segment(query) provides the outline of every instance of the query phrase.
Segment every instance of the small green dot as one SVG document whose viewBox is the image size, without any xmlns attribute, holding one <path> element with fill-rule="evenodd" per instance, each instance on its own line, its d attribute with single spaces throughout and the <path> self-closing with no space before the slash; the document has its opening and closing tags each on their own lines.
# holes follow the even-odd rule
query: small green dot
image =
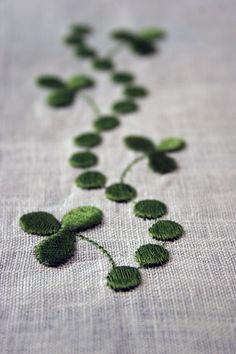
<svg viewBox="0 0 236 354">
<path fill-rule="evenodd" d="M 138 217 L 140 217 L 144 219 L 155 219 L 162 216 L 167 212 L 167 208 L 165 204 L 157 200 L 153 200 L 151 199 L 149 200 L 142 200 L 136 203 L 134 207 L 134 214 Z"/>
<path fill-rule="evenodd" d="M 177 169 L 177 165 L 174 159 L 169 157 L 165 153 L 156 151 L 154 152 L 152 152 L 149 156 L 149 165 L 152 170 L 161 174 L 171 173 Z"/>
<path fill-rule="evenodd" d="M 146 154 L 148 154 L 155 150 L 155 147 L 151 140 L 147 138 L 140 136 L 128 136 L 124 138 L 124 142 L 127 147 L 135 151 L 142 152 Z"/>
<path fill-rule="evenodd" d="M 134 102 L 130 100 L 122 100 L 115 102 L 112 106 L 112 108 L 114 112 L 122 114 L 126 114 L 130 113 L 135 112 L 138 110 L 138 105 Z"/>
<path fill-rule="evenodd" d="M 111 32 L 111 37 L 114 39 L 125 42 L 129 43 L 133 41 L 136 36 L 135 33 L 130 30 L 124 29 L 119 29 Z"/>
<path fill-rule="evenodd" d="M 70 27 L 71 34 L 72 33 L 79 35 L 84 36 L 91 33 L 92 31 L 92 30 L 91 26 L 90 26 L 86 24 L 72 24 Z"/>
<path fill-rule="evenodd" d="M 58 233 L 43 240 L 36 245 L 34 252 L 36 259 L 42 264 L 49 267 L 56 267 L 61 265 L 65 263 L 74 255 L 75 249 L 76 239 L 76 235 L 72 232 L 65 230 L 60 230 Z"/>
<path fill-rule="evenodd" d="M 45 75 L 38 77 L 36 81 L 37 85 L 43 88 L 52 89 L 57 89 L 65 87 L 65 85 L 64 81 L 57 77 L 52 75 Z"/>
<path fill-rule="evenodd" d="M 102 70 L 106 71 L 107 70 L 111 70 L 113 68 L 113 64 L 111 60 L 107 58 L 96 58 L 93 62 L 93 67 L 98 70 Z"/>
<path fill-rule="evenodd" d="M 57 232 L 60 228 L 60 223 L 52 214 L 45 212 L 40 211 L 38 212 L 32 212 L 24 215 L 20 217 L 19 223 L 20 227 L 26 232 L 30 234 L 43 235 L 41 236 L 51 235 Z"/>
<path fill-rule="evenodd" d="M 97 164 L 98 160 L 97 156 L 95 154 L 88 151 L 84 152 L 81 152 L 75 153 L 70 157 L 69 161 L 72 167 L 79 168 L 86 168 L 91 167 Z"/>
<path fill-rule="evenodd" d="M 142 38 L 149 40 L 153 40 L 162 39 L 166 37 L 166 33 L 163 29 L 156 27 L 149 27 L 151 28 L 146 28 L 142 30 L 139 34 Z"/>
<path fill-rule="evenodd" d="M 84 75 L 75 75 L 69 80 L 67 84 L 68 84 L 69 89 L 73 90 L 74 91 L 80 90 L 82 89 L 91 88 L 95 86 L 95 82 L 91 77 Z"/>
<path fill-rule="evenodd" d="M 118 118 L 115 116 L 110 115 L 104 116 L 106 115 L 102 116 L 101 116 L 96 119 L 93 124 L 94 128 L 98 130 L 99 131 L 106 131 L 114 129 L 119 126 L 120 123 Z"/>
<path fill-rule="evenodd" d="M 185 146 L 185 142 L 183 139 L 175 137 L 169 137 L 171 138 L 166 138 L 161 141 L 159 145 L 157 145 L 157 149 L 158 151 L 167 152 L 173 152 L 178 151 L 184 148 Z"/>
<path fill-rule="evenodd" d="M 96 133 L 84 133 L 80 135 L 79 135 L 74 138 L 74 144 L 80 147 L 85 147 L 90 148 L 94 147 L 98 145 L 102 142 L 102 139 L 100 135 Z"/>
<path fill-rule="evenodd" d="M 131 186 L 127 184 L 121 183 L 115 183 L 106 188 L 106 192 L 105 192 L 107 199 L 117 202 L 127 202 L 135 198 L 137 194 L 136 190 Z"/>
<path fill-rule="evenodd" d="M 61 223 L 63 229 L 73 231 L 83 231 L 91 228 L 98 225 L 102 222 L 103 216 L 102 211 L 99 209 L 95 207 L 91 206 L 82 206 L 84 207 L 79 207 L 71 210 L 63 216 Z"/>
<path fill-rule="evenodd" d="M 102 188 L 104 187 L 106 182 L 106 178 L 102 173 L 94 171 L 86 171 L 78 176 L 75 181 L 75 182 L 77 186 L 83 189 L 95 189 Z"/>
<path fill-rule="evenodd" d="M 130 83 L 134 80 L 134 75 L 130 74 L 132 73 L 127 72 L 123 71 L 125 72 L 114 72 L 112 75 L 112 80 L 117 83 L 125 84 Z"/>
<path fill-rule="evenodd" d="M 124 92 L 125 95 L 131 98 L 140 98 L 145 97 L 148 93 L 147 89 L 141 86 L 135 85 L 127 85 L 129 86 L 125 87 Z"/>
<path fill-rule="evenodd" d="M 159 221 L 152 225 L 149 229 L 149 231 L 153 238 L 158 240 L 167 241 L 171 241 L 179 238 L 183 235 L 184 231 L 182 226 L 179 224 L 175 222 L 168 220 L 159 220 Z"/>
<path fill-rule="evenodd" d="M 135 288 L 141 284 L 141 275 L 138 269 L 133 267 L 125 266 L 118 266 L 112 268 L 107 277 L 107 285 L 112 289 L 116 291 L 128 291 L 134 288 Z"/>
<path fill-rule="evenodd" d="M 96 51 L 92 48 L 89 47 L 85 45 L 79 45 L 75 48 L 75 52 L 76 56 L 78 56 L 84 58 L 94 58 L 96 55 Z"/>
<path fill-rule="evenodd" d="M 153 44 L 150 40 L 147 40 L 139 36 L 135 36 L 137 37 L 132 41 L 131 46 L 133 52 L 139 55 L 143 55 L 142 56 L 154 54 L 156 51 L 156 50 Z"/>
<path fill-rule="evenodd" d="M 70 33 L 72 34 L 66 35 L 63 39 L 64 43 L 68 45 L 74 46 L 74 45 L 78 46 L 79 45 L 84 45 L 84 37 L 79 34 L 75 33 Z"/>
<path fill-rule="evenodd" d="M 139 265 L 143 267 L 149 267 L 160 266 L 168 262 L 169 260 L 169 252 L 162 246 L 154 244 L 147 244 L 138 248 L 138 249 L 135 253 L 135 258 Z"/>
<path fill-rule="evenodd" d="M 54 108 L 57 108 L 66 107 L 72 104 L 74 100 L 74 92 L 71 90 L 67 88 L 63 88 L 56 90 L 50 94 L 47 98 L 47 101 L 48 105 Z"/>
</svg>

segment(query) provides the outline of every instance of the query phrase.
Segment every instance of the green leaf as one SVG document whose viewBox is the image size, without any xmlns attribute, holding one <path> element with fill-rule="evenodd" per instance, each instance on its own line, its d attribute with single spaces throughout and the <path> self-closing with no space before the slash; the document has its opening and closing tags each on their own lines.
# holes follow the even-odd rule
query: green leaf
<svg viewBox="0 0 236 354">
<path fill-rule="evenodd" d="M 99 209 L 95 207 L 91 206 L 82 206 L 84 207 L 80 207 L 73 209 L 64 215 L 61 222 L 62 226 L 63 229 L 72 231 L 76 231 L 78 232 L 86 230 L 98 225 L 102 222 L 103 216 L 102 211 Z"/>
<path fill-rule="evenodd" d="M 60 222 L 51 214 L 46 212 L 40 211 L 36 212 L 32 212 L 27 214 L 25 214 L 20 218 L 19 223 L 20 227 L 27 233 L 32 234 L 45 236 L 47 235 L 51 235 L 57 232 L 60 228 Z"/>
<path fill-rule="evenodd" d="M 88 151 L 84 152 L 79 152 L 72 154 L 72 155 L 69 160 L 70 165 L 75 168 L 88 168 L 93 166 L 97 164 L 98 160 L 97 156 L 95 154 Z"/>
<path fill-rule="evenodd" d="M 178 151 L 184 148 L 185 146 L 185 142 L 183 139 L 176 137 L 170 137 L 162 140 L 158 146 L 156 147 L 158 151 L 167 152 L 173 152 Z"/>
<path fill-rule="evenodd" d="M 47 101 L 48 105 L 54 108 L 59 108 L 66 107 L 72 104 L 74 100 L 74 92 L 71 90 L 67 88 L 63 88 L 56 90 L 49 95 L 47 99 Z"/>
<path fill-rule="evenodd" d="M 80 147 L 85 147 L 90 148 L 94 147 L 98 145 L 102 142 L 102 139 L 100 135 L 96 133 L 92 133 L 93 132 L 89 133 L 84 133 L 75 137 L 74 140 L 75 145 L 79 146 Z"/>
<path fill-rule="evenodd" d="M 184 231 L 182 226 L 179 224 L 175 222 L 168 220 L 161 220 L 153 224 L 149 229 L 149 231 L 153 238 L 164 241 L 172 241 L 179 238 L 183 235 Z"/>
<path fill-rule="evenodd" d="M 139 36 L 137 36 L 133 41 L 131 44 L 131 48 L 135 54 L 142 55 L 142 56 L 154 54 L 156 51 L 156 50 L 152 42 L 143 38 Z"/>
<path fill-rule="evenodd" d="M 125 87 L 124 91 L 124 95 L 125 95 L 131 98 L 141 98 L 147 96 L 148 92 L 147 89 L 142 86 L 134 85 L 129 85 Z"/>
<path fill-rule="evenodd" d="M 138 249 L 135 253 L 135 258 L 139 265 L 145 267 L 149 267 L 160 266 L 168 262 L 169 260 L 169 252 L 162 246 L 154 244 L 147 244 L 138 248 Z"/>
<path fill-rule="evenodd" d="M 162 152 L 154 151 L 156 152 L 152 152 L 149 156 L 149 165 L 152 170 L 161 174 L 171 173 L 177 169 L 177 165 L 174 159 L 169 157 L 165 154 Z"/>
<path fill-rule="evenodd" d="M 75 182 L 77 186 L 83 189 L 95 189 L 102 188 L 104 187 L 106 182 L 106 178 L 102 173 L 94 171 L 86 171 L 78 176 L 75 181 Z"/>
<path fill-rule="evenodd" d="M 141 37 L 147 40 L 153 40 L 162 39 L 166 37 L 166 31 L 158 27 L 150 27 L 142 30 L 139 34 Z"/>
<path fill-rule="evenodd" d="M 69 80 L 67 84 L 70 90 L 77 91 L 82 89 L 91 88 L 95 86 L 95 82 L 91 77 L 84 75 L 75 75 Z"/>
<path fill-rule="evenodd" d="M 76 56 L 84 58 L 94 58 L 96 55 L 96 50 L 95 50 L 92 48 L 85 45 L 79 45 L 75 48 L 75 52 Z"/>
<path fill-rule="evenodd" d="M 137 193 L 135 189 L 131 186 L 127 184 L 121 183 L 115 183 L 106 188 L 106 192 L 105 192 L 107 199 L 117 202 L 127 202 L 131 200 L 136 197 Z"/>
<path fill-rule="evenodd" d="M 114 39 L 124 42 L 128 43 L 132 43 L 136 35 L 133 31 L 126 29 L 119 29 L 111 32 L 111 37 Z"/>
<path fill-rule="evenodd" d="M 128 72 L 122 71 L 118 72 L 114 72 L 112 75 L 112 80 L 117 83 L 126 84 L 132 82 L 134 79 L 134 75 Z"/>
<path fill-rule="evenodd" d="M 155 147 L 151 140 L 147 138 L 140 136 L 128 136 L 124 138 L 124 142 L 127 147 L 135 151 L 142 152 L 146 154 L 150 154 L 151 152 L 155 150 Z"/>
<path fill-rule="evenodd" d="M 72 24 L 70 28 L 71 33 L 72 33 L 82 36 L 92 33 L 92 27 L 87 24 Z"/>
<path fill-rule="evenodd" d="M 132 113 L 137 111 L 138 109 L 138 105 L 132 101 L 130 100 L 122 100 L 115 102 L 112 106 L 113 111 L 117 113 L 124 114 Z"/>
<path fill-rule="evenodd" d="M 112 289 L 116 291 L 128 291 L 140 285 L 141 283 L 141 275 L 138 269 L 133 267 L 125 266 L 118 266 L 112 268 L 107 277 L 107 285 Z"/>
<path fill-rule="evenodd" d="M 162 216 L 167 212 L 167 208 L 165 204 L 157 200 L 149 199 L 151 200 L 142 200 L 136 203 L 134 207 L 134 212 L 135 216 L 140 217 L 144 219 L 155 219 Z"/>
<path fill-rule="evenodd" d="M 39 77 L 38 77 L 36 81 L 37 85 L 43 88 L 50 89 L 55 89 L 64 88 L 65 86 L 65 82 L 56 76 L 50 75 L 43 75 Z"/>
<path fill-rule="evenodd" d="M 34 252 L 37 260 L 42 264 L 49 267 L 56 267 L 61 265 L 65 263 L 74 255 L 75 249 L 76 237 L 74 233 L 66 230 L 60 230 L 58 233 L 43 240 L 35 247 Z"/>
<path fill-rule="evenodd" d="M 114 66 L 112 60 L 108 58 L 96 58 L 93 62 L 93 66 L 95 69 L 104 71 L 111 70 L 113 67 Z"/>
<path fill-rule="evenodd" d="M 114 129 L 119 126 L 120 123 L 118 118 L 116 116 L 108 115 L 103 115 L 105 116 L 101 116 L 96 119 L 93 124 L 94 128 L 98 130 L 99 131 L 108 131 Z"/>
</svg>

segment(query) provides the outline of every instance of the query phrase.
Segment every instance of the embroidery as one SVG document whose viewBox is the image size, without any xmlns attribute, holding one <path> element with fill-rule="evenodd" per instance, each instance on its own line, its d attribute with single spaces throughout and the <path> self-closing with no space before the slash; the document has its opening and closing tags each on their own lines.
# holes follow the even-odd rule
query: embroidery
<svg viewBox="0 0 236 354">
<path fill-rule="evenodd" d="M 105 175 L 99 172 L 95 171 L 87 171 L 83 173 L 82 173 L 76 178 L 75 182 L 77 186 L 83 189 L 96 189 L 105 187 L 106 179 Z"/>
<path fill-rule="evenodd" d="M 98 159 L 96 155 L 93 153 L 89 151 L 85 151 L 87 152 L 79 152 L 75 153 L 70 157 L 69 162 L 72 167 L 77 168 L 88 168 L 93 166 L 97 164 L 98 163 Z"/>
<path fill-rule="evenodd" d="M 112 201 L 119 202 L 127 202 L 135 198 L 137 194 L 136 190 L 131 186 L 127 184 L 121 183 L 115 183 L 106 188 L 106 189 L 105 193 L 107 198 Z"/>
<path fill-rule="evenodd" d="M 130 82 L 134 81 L 134 75 L 128 72 L 123 71 L 121 72 L 114 72 L 112 75 L 112 81 L 116 83 L 125 84 L 132 83 Z"/>
<path fill-rule="evenodd" d="M 30 234 L 40 235 L 44 236 L 47 235 L 51 235 L 57 232 L 60 228 L 60 222 L 51 214 L 46 212 L 42 212 L 38 211 L 40 212 L 32 212 L 24 215 L 20 217 L 19 223 L 22 229 L 26 232 Z"/>
<path fill-rule="evenodd" d="M 134 102 L 130 100 L 122 100 L 115 102 L 112 106 L 112 108 L 115 113 L 126 114 L 132 113 L 138 110 L 138 105 Z"/>
<path fill-rule="evenodd" d="M 103 115 L 105 116 L 101 116 L 96 119 L 93 124 L 94 128 L 99 131 L 108 131 L 114 129 L 119 126 L 120 122 L 118 118 L 116 116 L 106 115 L 108 116 Z"/>
<path fill-rule="evenodd" d="M 96 133 L 90 132 L 92 133 L 84 133 L 75 137 L 74 140 L 75 145 L 80 146 L 78 147 L 83 147 L 90 148 L 94 147 L 98 145 L 102 142 L 102 139 L 100 135 Z"/>
<path fill-rule="evenodd" d="M 159 240 L 166 241 L 170 241 L 175 240 L 179 238 L 183 235 L 184 231 L 181 225 L 175 222 L 168 220 L 161 220 L 153 224 L 149 229 L 149 231 L 153 238 Z"/>
<path fill-rule="evenodd" d="M 142 86 L 134 85 L 129 85 L 125 87 L 124 91 L 124 95 L 125 95 L 131 98 L 141 98 L 147 96 L 148 92 L 147 89 Z"/>
<path fill-rule="evenodd" d="M 159 217 L 163 216 L 167 212 L 167 208 L 165 204 L 157 200 L 142 200 L 138 202 L 137 202 L 134 207 L 134 212 L 135 216 L 145 219 L 156 219 Z"/>
<path fill-rule="evenodd" d="M 151 267 L 163 265 L 163 264 L 168 262 L 169 260 L 169 252 L 162 246 L 154 244 L 147 244 L 140 247 L 139 248 L 135 253 L 135 258 L 138 263 L 143 267 Z"/>
</svg>

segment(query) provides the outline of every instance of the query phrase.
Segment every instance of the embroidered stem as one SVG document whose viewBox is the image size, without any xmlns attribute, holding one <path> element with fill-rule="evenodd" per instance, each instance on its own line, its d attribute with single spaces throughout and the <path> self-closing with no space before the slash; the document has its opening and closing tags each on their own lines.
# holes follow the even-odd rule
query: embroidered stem
<svg viewBox="0 0 236 354">
<path fill-rule="evenodd" d="M 91 239 L 89 239 L 89 238 L 82 235 L 76 235 L 82 240 L 87 241 L 87 242 L 92 244 L 93 245 L 98 249 L 101 250 L 101 251 L 107 258 L 112 265 L 113 268 L 114 266 L 115 268 L 116 264 L 109 252 L 102 246 L 95 241 Z"/>
<path fill-rule="evenodd" d="M 100 115 L 101 113 L 99 108 L 95 101 L 92 97 L 87 94 L 83 93 L 80 93 L 80 96 L 86 101 L 89 106 L 94 112 L 96 115 Z"/>
<path fill-rule="evenodd" d="M 144 155 L 142 155 L 136 158 L 125 168 L 120 177 L 120 182 L 123 183 L 125 178 L 127 174 L 132 168 L 135 164 L 142 160 L 147 156 Z"/>
</svg>

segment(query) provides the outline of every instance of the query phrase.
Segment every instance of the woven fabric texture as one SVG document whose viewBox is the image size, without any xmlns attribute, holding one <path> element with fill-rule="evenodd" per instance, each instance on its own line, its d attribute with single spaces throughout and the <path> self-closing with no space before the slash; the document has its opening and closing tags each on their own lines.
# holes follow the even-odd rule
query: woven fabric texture
<svg viewBox="0 0 236 354">
<path fill-rule="evenodd" d="M 169 0 L 96 0 L 2 0 L 0 6 L 0 41 L 1 45 L 0 68 L 0 111 L 1 123 L 0 146 L 0 239 L 1 295 L 0 350 L 2 354 L 222 354 L 236 353 L 235 265 L 236 153 L 236 43 L 235 38 L 236 0 Z M 159 269 L 142 270 L 143 285 L 128 293 L 116 293 L 106 286 L 105 279 L 110 269 L 107 259 L 94 247 L 78 239 L 75 257 L 58 269 L 46 268 L 38 263 L 33 254 L 33 247 L 43 238 L 23 233 L 17 224 L 21 214 L 38 210 L 50 212 L 60 219 L 70 209 L 84 205 L 94 205 L 104 211 L 104 224 L 84 233 L 107 248 L 119 265 L 135 266 L 134 253 L 141 245 L 152 242 L 148 230 L 153 221 L 136 218 L 132 211 L 132 203 L 117 204 L 105 199 L 104 190 L 89 191 L 78 189 L 73 181 L 80 172 L 68 165 L 68 157 L 77 150 L 72 141 L 74 136 L 89 131 L 95 116 L 80 97 L 69 109 L 53 110 L 45 105 L 45 93 L 34 85 L 34 79 L 41 74 L 53 74 L 67 78 L 80 73 L 96 76 L 97 87 L 90 91 L 104 114 L 109 114 L 112 103 L 120 99 L 122 88 L 112 83 L 107 74 L 93 71 L 86 61 L 78 61 L 60 40 L 72 22 L 88 22 L 97 30 L 88 40 L 104 54 L 112 45 L 107 33 L 115 27 L 139 28 L 156 24 L 165 28 L 170 36 L 162 42 L 158 55 L 141 59 L 123 49 L 115 58 L 118 69 L 136 74 L 137 83 L 148 88 L 150 95 L 139 101 L 140 111 L 123 117 L 119 128 L 103 134 L 103 143 L 94 149 L 99 158 L 98 170 L 106 174 L 109 184 L 117 182 L 122 171 L 136 155 L 125 147 L 121 140 L 128 135 L 145 135 L 157 143 L 167 136 L 181 136 L 187 141 L 187 149 L 175 154 L 180 168 L 176 173 L 160 176 L 149 170 L 145 161 L 141 161 L 127 176 L 126 181 L 138 190 L 138 199 L 158 199 L 168 206 L 167 218 L 182 224 L 187 233 L 181 239 L 166 246 L 170 254 L 170 262 Z"/>
</svg>

